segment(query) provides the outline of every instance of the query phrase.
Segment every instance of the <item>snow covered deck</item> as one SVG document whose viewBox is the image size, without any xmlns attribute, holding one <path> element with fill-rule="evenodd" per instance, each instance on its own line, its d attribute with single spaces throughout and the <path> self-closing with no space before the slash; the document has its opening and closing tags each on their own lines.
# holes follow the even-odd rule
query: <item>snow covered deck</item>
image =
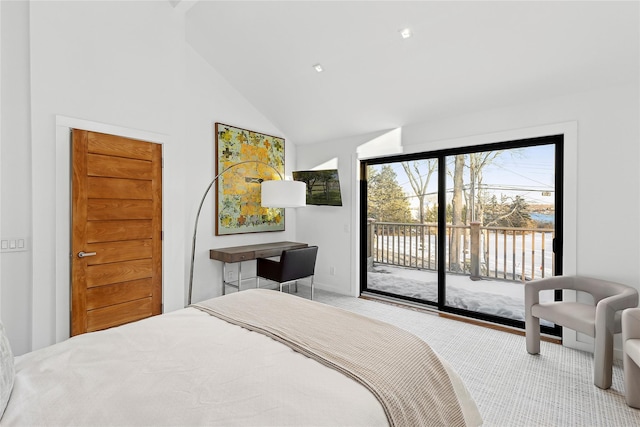
<svg viewBox="0 0 640 427">
<path fill-rule="evenodd" d="M 524 321 L 524 284 L 520 281 L 493 280 L 486 278 L 479 280 L 471 280 L 469 275 L 446 273 L 446 299 L 447 305 L 473 311 Z M 433 302 L 437 301 L 437 271 L 401 267 L 382 264 L 374 264 L 373 271 L 367 272 L 367 284 L 368 288 Z M 544 291 L 540 296 L 541 301 L 553 301 L 553 291 Z"/>
</svg>

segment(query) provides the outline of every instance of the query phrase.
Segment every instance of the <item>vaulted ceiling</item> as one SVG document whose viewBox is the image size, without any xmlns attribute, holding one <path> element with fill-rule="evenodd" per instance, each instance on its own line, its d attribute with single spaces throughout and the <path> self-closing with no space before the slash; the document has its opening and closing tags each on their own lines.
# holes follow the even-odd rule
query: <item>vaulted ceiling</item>
<svg viewBox="0 0 640 427">
<path fill-rule="evenodd" d="M 494 1 L 200 1 L 192 1 L 187 13 L 187 38 L 190 44 L 233 86 L 296 144 L 312 143 L 399 127 L 404 125 L 482 110 L 536 101 L 541 99 L 639 81 L 639 2 L 577 1 Z M 403 40 L 399 31 L 405 28 L 411 29 L 413 36 Z M 319 73 L 312 67 L 320 63 L 325 70 Z"/>
</svg>

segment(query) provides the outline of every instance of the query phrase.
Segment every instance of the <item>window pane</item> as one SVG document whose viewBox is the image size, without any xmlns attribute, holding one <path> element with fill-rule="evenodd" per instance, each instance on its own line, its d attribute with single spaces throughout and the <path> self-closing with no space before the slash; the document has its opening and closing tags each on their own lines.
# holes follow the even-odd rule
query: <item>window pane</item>
<svg viewBox="0 0 640 427">
<path fill-rule="evenodd" d="M 555 158 L 554 144 L 455 155 L 446 157 L 447 173 L 447 238 L 446 305 L 495 316 L 524 321 L 524 282 L 553 275 L 553 263 L 552 242 L 554 235 L 555 208 L 554 204 Z M 553 301 L 553 292 L 549 291 L 543 298 Z"/>
<path fill-rule="evenodd" d="M 436 304 L 438 300 L 437 257 L 437 159 L 422 160 L 370 165 L 367 172 L 367 213 L 370 254 L 368 261 L 367 288 L 391 294 Z"/>
</svg>

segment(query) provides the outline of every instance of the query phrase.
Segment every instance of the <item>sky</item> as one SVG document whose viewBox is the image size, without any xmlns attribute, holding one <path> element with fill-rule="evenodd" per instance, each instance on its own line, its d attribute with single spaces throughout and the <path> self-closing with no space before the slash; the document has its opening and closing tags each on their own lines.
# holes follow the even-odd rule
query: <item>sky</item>
<svg viewBox="0 0 640 427">
<path fill-rule="evenodd" d="M 483 185 L 487 186 L 500 199 L 501 194 L 514 198 L 517 195 L 522 196 L 530 205 L 541 204 L 554 204 L 554 183 L 555 179 L 554 170 L 554 144 L 506 150 L 497 156 L 492 163 L 483 168 Z M 417 201 L 406 174 L 400 163 L 394 163 L 392 166 L 397 175 L 398 182 L 405 190 L 410 199 L 412 207 L 417 207 Z M 431 195 L 427 198 L 435 204 L 437 193 L 437 173 L 433 173 L 427 191 Z M 465 185 L 469 183 L 469 169 L 465 167 L 465 174 L 464 179 Z M 451 189 L 453 185 L 451 176 L 447 176 L 447 188 Z"/>
</svg>

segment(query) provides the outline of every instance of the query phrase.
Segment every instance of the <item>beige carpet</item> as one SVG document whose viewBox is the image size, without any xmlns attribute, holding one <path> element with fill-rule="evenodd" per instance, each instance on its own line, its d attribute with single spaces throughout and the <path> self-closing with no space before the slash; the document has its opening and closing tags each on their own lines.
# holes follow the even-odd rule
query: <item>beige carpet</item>
<svg viewBox="0 0 640 427">
<path fill-rule="evenodd" d="M 475 400 L 487 426 L 640 426 L 640 410 L 630 408 L 625 404 L 622 365 L 617 361 L 613 374 L 613 386 L 608 390 L 601 390 L 592 384 L 592 354 L 566 348 L 559 345 L 543 342 L 540 355 L 534 356 L 527 354 L 525 347 L 525 337 L 443 318 L 430 314 L 369 300 L 351 298 L 316 290 L 316 300 L 394 324 L 415 334 L 423 339 L 455 368 L 465 382 Z"/>
</svg>

